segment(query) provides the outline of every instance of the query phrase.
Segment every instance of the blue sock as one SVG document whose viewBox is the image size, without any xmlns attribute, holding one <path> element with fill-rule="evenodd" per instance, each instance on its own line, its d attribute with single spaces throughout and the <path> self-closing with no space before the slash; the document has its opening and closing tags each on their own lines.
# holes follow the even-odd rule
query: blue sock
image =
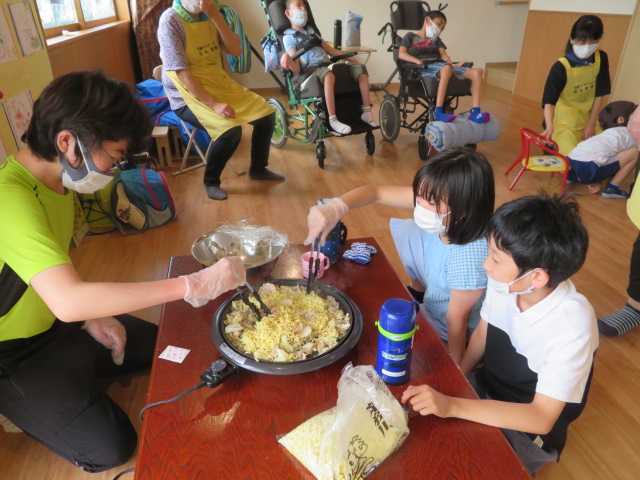
<svg viewBox="0 0 640 480">
<path fill-rule="evenodd" d="M 490 119 L 490 114 L 487 112 L 482 112 L 479 107 L 475 107 L 471 109 L 469 119 L 470 120 L 476 123 L 485 123 L 489 121 Z"/>
<path fill-rule="evenodd" d="M 456 117 L 455 115 L 443 112 L 443 107 L 440 106 L 435 108 L 434 117 L 436 121 L 448 122 L 452 122 Z"/>
</svg>

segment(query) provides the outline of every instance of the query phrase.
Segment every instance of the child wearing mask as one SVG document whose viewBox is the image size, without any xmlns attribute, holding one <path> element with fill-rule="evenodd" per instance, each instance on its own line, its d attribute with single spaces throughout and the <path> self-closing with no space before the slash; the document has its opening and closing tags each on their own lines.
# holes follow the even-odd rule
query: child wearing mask
<svg viewBox="0 0 640 480">
<path fill-rule="evenodd" d="M 565 56 L 556 61 L 551 68 L 545 84 L 542 101 L 544 112 L 544 129 L 542 136 L 557 143 L 561 154 L 566 155 L 580 142 L 602 131 L 597 124 L 598 114 L 602 106 L 604 96 L 611 92 L 608 57 L 606 53 L 598 48 L 603 34 L 603 24 L 599 17 L 592 15 L 583 15 L 572 26 L 569 40 L 566 45 Z"/>
<path fill-rule="evenodd" d="M 466 62 L 453 63 L 446 51 L 446 46 L 440 38 L 441 32 L 445 29 L 447 21 L 446 17 L 441 11 L 430 11 L 425 18 L 422 29 L 418 33 L 410 32 L 403 37 L 397 58 L 407 62 L 422 65 L 426 62 L 420 53 L 426 46 L 430 50 L 437 48 L 439 61 L 427 63 L 422 75 L 440 78 L 438 87 L 434 117 L 436 121 L 452 122 L 456 117 L 453 113 L 444 113 L 443 109 L 448 83 L 452 75 L 471 80 L 471 91 L 473 108 L 469 119 L 477 123 L 484 123 L 490 120 L 490 113 L 480 111 L 480 96 L 483 74 L 482 68 L 469 68 L 462 65 Z"/>
<path fill-rule="evenodd" d="M 362 207 L 372 203 L 414 210 L 414 219 L 391 219 L 391 232 L 401 259 L 411 280 L 409 290 L 421 303 L 422 312 L 439 335 L 448 345 L 449 352 L 458 364 L 463 357 L 468 337 L 479 322 L 479 310 L 488 279 L 481 265 L 488 254 L 486 233 L 494 205 L 494 182 L 492 169 L 484 156 L 464 149 L 454 149 L 441 152 L 428 161 L 415 175 L 412 186 L 366 186 L 355 189 L 322 205 L 312 207 L 308 216 L 309 233 L 305 243 L 309 244 L 319 236 L 322 241 L 343 216 L 351 209 Z"/>
<path fill-rule="evenodd" d="M 593 359 L 598 343 L 598 333 L 593 309 L 586 298 L 577 292 L 569 277 L 578 271 L 584 262 L 588 246 L 588 234 L 580 219 L 577 203 L 568 196 L 551 198 L 544 194 L 518 198 L 499 207 L 491 219 L 489 234 L 490 254 L 484 264 L 489 279 L 486 297 L 482 306 L 480 323 L 473 333 L 461 367 L 481 399 L 456 398 L 443 395 L 428 385 L 409 386 L 400 399 L 422 415 L 436 415 L 443 418 L 455 417 L 501 428 L 507 439 L 524 465 L 532 475 L 547 462 L 557 461 L 566 443 L 569 424 L 578 418 L 585 407 L 593 371 Z"/>
<path fill-rule="evenodd" d="M 343 55 L 343 52 L 330 46 L 323 39 L 320 45 L 308 50 L 294 61 L 291 57 L 297 52 L 299 42 L 311 38 L 318 38 L 312 26 L 307 26 L 308 16 L 304 0 L 286 0 L 286 7 L 285 14 L 291 22 L 291 27 L 283 32 L 283 40 L 285 52 L 281 58 L 281 65 L 283 69 L 292 71 L 297 74 L 304 74 L 306 78 L 301 85 L 301 89 L 310 77 L 315 75 L 322 81 L 324 88 L 324 95 L 331 129 L 342 136 L 351 133 L 351 127 L 339 121 L 336 116 L 334 87 L 335 77 L 331 70 L 334 64 L 330 64 L 330 57 Z M 348 58 L 351 76 L 359 85 L 362 101 L 362 121 L 373 127 L 378 126 L 372 119 L 368 74 L 365 66 L 356 62 L 354 57 Z"/>
</svg>

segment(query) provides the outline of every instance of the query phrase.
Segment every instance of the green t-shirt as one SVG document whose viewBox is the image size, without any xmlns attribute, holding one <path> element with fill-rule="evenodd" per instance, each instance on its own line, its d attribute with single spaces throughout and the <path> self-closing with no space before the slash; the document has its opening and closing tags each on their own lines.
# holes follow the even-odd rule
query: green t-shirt
<svg viewBox="0 0 640 480">
<path fill-rule="evenodd" d="M 7 275 L 9 266 L 27 286 L 34 275 L 48 268 L 58 265 L 71 263 L 68 252 L 73 230 L 73 192 L 67 190 L 64 195 L 53 192 L 38 180 L 10 155 L 6 162 L 0 165 L 0 273 L 0 296 L 6 298 L 7 292 L 19 282 L 15 275 Z M 30 337 L 47 330 L 53 323 L 55 316 L 30 285 L 24 293 L 8 312 L 0 318 L 0 341 Z"/>
</svg>

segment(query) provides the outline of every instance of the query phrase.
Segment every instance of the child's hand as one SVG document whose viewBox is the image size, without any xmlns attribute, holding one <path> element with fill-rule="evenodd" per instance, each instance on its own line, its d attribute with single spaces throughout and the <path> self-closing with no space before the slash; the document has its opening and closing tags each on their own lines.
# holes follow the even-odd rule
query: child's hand
<svg viewBox="0 0 640 480">
<path fill-rule="evenodd" d="M 592 137 L 596 134 L 594 125 L 588 124 L 584 129 L 582 133 L 582 139 L 585 140 Z"/>
<path fill-rule="evenodd" d="M 417 386 L 409 386 L 403 394 L 401 400 L 403 404 L 409 402 L 413 410 L 424 416 L 432 414 L 442 418 L 448 417 L 450 404 L 449 397 L 445 396 L 426 384 Z"/>
<path fill-rule="evenodd" d="M 285 52 L 282 56 L 280 60 L 280 64 L 282 69 L 285 70 L 291 70 L 291 64 L 292 60 L 290 55 L 289 54 Z"/>
<path fill-rule="evenodd" d="M 467 60 L 466 60 L 453 64 L 452 65 L 452 66 L 457 67 L 463 67 L 466 62 L 467 64 Z"/>
</svg>

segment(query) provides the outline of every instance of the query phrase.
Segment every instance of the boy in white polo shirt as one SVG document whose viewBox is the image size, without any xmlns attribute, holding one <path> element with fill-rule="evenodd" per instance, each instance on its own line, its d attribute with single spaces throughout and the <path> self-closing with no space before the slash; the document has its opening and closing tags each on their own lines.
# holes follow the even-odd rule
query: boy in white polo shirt
<svg viewBox="0 0 640 480">
<path fill-rule="evenodd" d="M 537 196 L 522 197 L 501 206 L 492 217 L 490 229 L 490 253 L 484 265 L 488 275 L 488 287 L 481 313 L 480 323 L 472 335 L 461 365 L 481 399 L 477 400 L 448 397 L 425 385 L 408 387 L 402 397 L 403 403 L 409 402 L 412 408 L 423 415 L 434 414 L 441 417 L 457 417 L 502 428 L 509 442 L 531 474 L 549 461 L 557 460 L 565 444 L 569 424 L 580 415 L 585 406 L 592 373 L 593 357 L 598 344 L 598 333 L 593 309 L 585 297 L 578 293 L 569 278 L 583 265 L 588 245 L 588 235 L 578 214 L 578 205 L 567 196 L 550 198 L 545 193 Z M 482 359 L 484 364 L 472 372 Z"/>
</svg>

